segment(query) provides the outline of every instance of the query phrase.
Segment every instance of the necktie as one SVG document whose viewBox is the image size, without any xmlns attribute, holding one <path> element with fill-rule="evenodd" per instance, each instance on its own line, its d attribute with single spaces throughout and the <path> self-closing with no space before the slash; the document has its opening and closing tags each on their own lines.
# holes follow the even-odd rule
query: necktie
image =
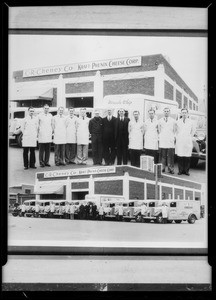
<svg viewBox="0 0 216 300">
<path fill-rule="evenodd" d="M 166 116 L 165 120 L 167 123 L 168 118 Z"/>
</svg>

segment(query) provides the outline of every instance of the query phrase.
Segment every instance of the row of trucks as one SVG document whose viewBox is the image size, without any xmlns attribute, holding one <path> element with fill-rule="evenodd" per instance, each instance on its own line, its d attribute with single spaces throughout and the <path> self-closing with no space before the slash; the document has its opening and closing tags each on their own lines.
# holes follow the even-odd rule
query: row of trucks
<svg viewBox="0 0 216 300">
<path fill-rule="evenodd" d="M 175 200 L 171 199 L 167 200 L 125 200 L 125 198 L 121 196 L 105 195 L 97 195 L 86 195 L 85 200 L 26 200 L 20 205 L 13 209 L 12 214 L 14 216 L 49 218 L 81 219 L 105 220 L 122 221 L 128 222 L 132 221 L 150 223 L 150 222 L 161 223 L 163 222 L 163 208 L 165 204 L 167 208 L 167 223 L 181 223 L 182 221 L 186 221 L 191 224 L 203 217 L 204 217 L 204 206 L 200 204 L 200 200 Z M 83 213 L 87 211 L 89 213 Z"/>
</svg>

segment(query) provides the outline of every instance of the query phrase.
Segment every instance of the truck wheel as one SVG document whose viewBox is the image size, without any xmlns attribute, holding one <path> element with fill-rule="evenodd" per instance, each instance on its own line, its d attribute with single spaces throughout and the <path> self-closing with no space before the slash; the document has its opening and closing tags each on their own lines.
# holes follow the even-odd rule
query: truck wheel
<svg viewBox="0 0 216 300">
<path fill-rule="evenodd" d="M 18 135 L 17 138 L 17 143 L 20 148 L 22 148 L 22 144 L 23 134 L 22 133 Z"/>
<path fill-rule="evenodd" d="M 183 220 L 174 220 L 175 223 L 180 224 L 182 221 Z"/>
<path fill-rule="evenodd" d="M 193 214 L 189 216 L 188 219 L 188 223 L 193 224 L 194 224 L 196 220 L 196 216 Z"/>
<path fill-rule="evenodd" d="M 191 157 L 190 163 L 191 167 L 196 167 L 198 163 L 199 159 L 200 158 L 195 157 Z"/>
</svg>

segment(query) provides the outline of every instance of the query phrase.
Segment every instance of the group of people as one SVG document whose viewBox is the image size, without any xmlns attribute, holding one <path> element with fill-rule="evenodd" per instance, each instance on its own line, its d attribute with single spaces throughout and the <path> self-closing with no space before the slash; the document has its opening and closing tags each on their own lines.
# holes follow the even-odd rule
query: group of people
<svg viewBox="0 0 216 300">
<path fill-rule="evenodd" d="M 174 174 L 174 158 L 175 152 L 178 157 L 178 175 L 184 174 L 189 175 L 190 161 L 193 146 L 192 139 L 194 132 L 193 122 L 189 118 L 187 108 L 181 109 L 181 117 L 177 121 L 170 117 L 170 110 L 168 107 L 164 108 L 164 117 L 158 120 L 155 114 L 155 110 L 151 108 L 148 112 L 149 116 L 145 123 L 141 120 L 139 111 L 135 110 L 131 119 L 125 116 L 125 109 L 120 109 L 118 118 L 112 116 L 112 110 L 108 108 L 106 117 L 101 118 L 99 110 L 95 110 L 94 115 L 91 119 L 86 116 L 86 109 L 81 107 L 79 117 L 74 114 L 74 108 L 69 108 L 69 116 L 64 116 L 64 107 L 59 107 L 57 115 L 53 116 L 49 113 L 49 106 L 45 104 L 43 113 L 38 116 L 34 116 L 34 107 L 29 107 L 29 114 L 25 119 L 22 126 L 23 138 L 23 151 L 24 169 L 35 168 L 35 149 L 38 138 L 39 148 L 39 162 L 41 167 L 49 166 L 50 153 L 51 143 L 54 142 L 55 156 L 55 166 L 70 164 L 87 164 L 89 145 L 89 134 L 91 134 L 92 151 L 93 165 L 102 165 L 103 158 L 106 165 L 113 165 L 117 156 L 117 165 L 127 165 L 129 159 L 128 154 L 130 155 L 131 166 L 140 167 L 140 157 L 144 148 L 145 155 L 154 156 L 154 163 L 162 162 L 162 172 L 165 172 L 167 167 L 169 173 Z M 28 162 L 28 154 L 30 150 L 30 159 Z"/>
</svg>

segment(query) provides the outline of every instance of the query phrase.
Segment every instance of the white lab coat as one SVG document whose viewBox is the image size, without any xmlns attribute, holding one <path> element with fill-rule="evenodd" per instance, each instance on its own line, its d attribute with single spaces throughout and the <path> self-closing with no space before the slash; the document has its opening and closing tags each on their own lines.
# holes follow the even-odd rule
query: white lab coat
<svg viewBox="0 0 216 300">
<path fill-rule="evenodd" d="M 63 114 L 61 118 L 59 114 L 53 117 L 54 131 L 54 143 L 57 144 L 66 144 L 66 118 Z"/>
<path fill-rule="evenodd" d="M 178 156 L 185 157 L 190 157 L 192 153 L 193 144 L 192 142 L 192 138 L 194 134 L 194 129 L 193 122 L 188 118 L 186 118 L 185 123 L 184 123 L 182 118 L 178 120 L 176 124 L 176 148 L 175 152 Z"/>
<path fill-rule="evenodd" d="M 118 211 L 119 216 L 122 216 L 123 214 L 123 206 L 119 206 Z"/>
<path fill-rule="evenodd" d="M 46 114 L 44 113 L 40 113 L 38 117 L 39 125 L 38 142 L 41 143 L 51 143 L 52 141 L 52 118 L 53 118 L 51 114 L 50 113 Z"/>
<path fill-rule="evenodd" d="M 157 118 L 155 118 L 151 121 L 150 117 L 145 123 L 144 128 L 145 128 L 144 139 L 144 148 L 147 149 L 154 150 L 158 150 L 158 141 L 159 137 L 158 132 L 158 122 Z"/>
<path fill-rule="evenodd" d="M 162 206 L 162 217 L 164 218 L 168 218 L 168 208 L 165 204 L 165 206 Z"/>
<path fill-rule="evenodd" d="M 139 150 L 143 149 L 143 141 L 144 127 L 144 123 L 139 120 L 136 122 L 135 120 L 131 120 L 128 125 L 129 137 L 129 149 Z"/>
<path fill-rule="evenodd" d="M 89 120 L 91 120 L 87 117 L 84 118 L 80 117 L 77 119 L 77 144 L 80 145 L 88 145 L 89 143 Z"/>
<path fill-rule="evenodd" d="M 144 215 L 146 213 L 147 209 L 146 205 L 143 205 L 141 208 L 141 215 Z"/>
<path fill-rule="evenodd" d="M 174 142 L 175 138 L 175 125 L 176 123 L 174 119 L 170 117 L 168 117 L 167 123 L 165 120 L 165 116 L 158 121 L 159 129 L 159 147 L 162 148 L 175 148 Z"/>
<path fill-rule="evenodd" d="M 32 118 L 29 116 L 27 116 L 22 124 L 22 129 L 23 135 L 22 146 L 25 147 L 36 147 L 37 143 L 38 127 L 38 118 L 34 116 L 32 116 Z"/>
<path fill-rule="evenodd" d="M 66 141 L 67 143 L 71 143 L 76 144 L 77 142 L 77 130 L 76 126 L 77 120 L 78 118 L 75 116 L 72 117 L 72 119 L 70 116 L 66 117 Z"/>
</svg>

